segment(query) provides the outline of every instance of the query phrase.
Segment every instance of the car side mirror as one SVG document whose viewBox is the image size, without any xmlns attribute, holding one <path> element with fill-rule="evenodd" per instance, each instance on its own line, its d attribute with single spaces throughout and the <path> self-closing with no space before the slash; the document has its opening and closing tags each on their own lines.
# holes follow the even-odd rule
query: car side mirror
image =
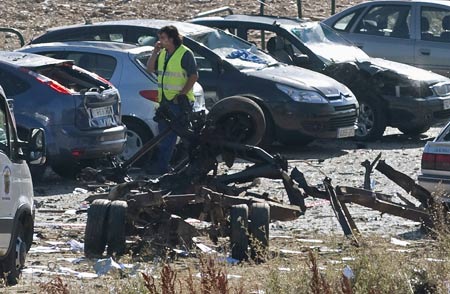
<svg viewBox="0 0 450 294">
<path fill-rule="evenodd" d="M 293 60 L 295 65 L 300 66 L 304 66 L 308 64 L 309 62 L 309 57 L 305 54 L 299 54 L 295 53 L 294 56 Z"/>
<path fill-rule="evenodd" d="M 43 129 L 39 128 L 40 129 L 32 129 L 30 134 L 26 148 L 26 157 L 28 162 L 33 165 L 43 165 L 46 161 L 46 149 L 45 134 Z"/>
</svg>

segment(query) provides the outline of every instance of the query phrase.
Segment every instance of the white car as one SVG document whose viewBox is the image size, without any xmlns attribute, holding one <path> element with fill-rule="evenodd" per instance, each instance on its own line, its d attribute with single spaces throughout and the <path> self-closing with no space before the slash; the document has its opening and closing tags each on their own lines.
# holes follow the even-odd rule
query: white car
<svg viewBox="0 0 450 294">
<path fill-rule="evenodd" d="M 431 192 L 436 192 L 439 196 L 450 195 L 450 123 L 448 123 L 441 131 L 434 141 L 429 142 L 425 145 L 422 157 L 421 169 L 421 173 L 418 177 L 419 184 Z"/>
<path fill-rule="evenodd" d="M 323 22 L 337 31 L 344 37 L 366 52 L 370 57 L 377 57 L 408 64 L 438 73 L 450 77 L 450 61 L 448 54 L 450 47 L 450 2 L 442 0 L 395 0 L 389 1 L 381 0 L 360 3 L 330 17 Z"/>
<path fill-rule="evenodd" d="M 74 42 L 59 42 L 30 45 L 17 50 L 23 52 L 28 52 L 52 57 L 57 59 L 72 60 L 79 66 L 97 74 L 110 81 L 119 90 L 122 101 L 122 120 L 127 127 L 127 143 L 121 158 L 125 160 L 129 158 L 136 152 L 149 140 L 159 133 L 157 124 L 153 119 L 157 105 L 154 101 L 157 97 L 157 83 L 156 76 L 146 71 L 146 63 L 152 52 L 153 47 L 145 46 L 140 47 L 128 44 L 113 42 L 79 41 Z M 194 87 L 194 94 L 196 98 L 193 111 L 205 109 L 204 93 L 200 84 L 196 83 Z"/>
<path fill-rule="evenodd" d="M 0 273 L 9 285 L 15 284 L 25 263 L 26 254 L 31 246 L 33 237 L 34 221 L 33 190 L 32 178 L 27 164 L 27 160 L 31 164 L 43 164 L 45 160 L 44 152 L 45 154 L 44 131 L 41 129 L 33 129 L 30 136 L 29 143 L 18 140 L 14 118 L 10 110 L 3 90 L 0 85 L 0 170 L 1 174 L 0 187 Z"/>
</svg>

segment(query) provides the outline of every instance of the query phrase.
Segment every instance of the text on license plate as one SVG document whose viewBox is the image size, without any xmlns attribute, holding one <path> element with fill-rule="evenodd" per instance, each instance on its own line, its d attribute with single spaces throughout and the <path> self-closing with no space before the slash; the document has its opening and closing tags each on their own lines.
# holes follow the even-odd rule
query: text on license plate
<svg viewBox="0 0 450 294">
<path fill-rule="evenodd" d="M 355 135 L 355 129 L 352 125 L 352 127 L 339 128 L 337 132 L 337 137 L 339 138 L 354 137 Z"/>
<path fill-rule="evenodd" d="M 443 102 L 445 111 L 446 109 L 450 109 L 450 98 L 449 100 L 444 100 Z"/>
<path fill-rule="evenodd" d="M 113 115 L 113 107 L 111 106 L 107 106 L 105 107 L 95 108 L 91 109 L 91 113 L 93 118 L 103 117 Z"/>
</svg>

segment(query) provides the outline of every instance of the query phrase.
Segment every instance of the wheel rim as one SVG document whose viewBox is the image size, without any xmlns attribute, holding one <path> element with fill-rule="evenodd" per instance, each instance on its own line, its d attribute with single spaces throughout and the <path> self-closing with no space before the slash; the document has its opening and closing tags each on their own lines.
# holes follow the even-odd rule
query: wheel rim
<svg viewBox="0 0 450 294">
<path fill-rule="evenodd" d="M 218 128 L 220 134 L 223 134 L 224 139 L 234 141 L 240 142 L 244 142 L 250 138 L 255 130 L 254 122 L 249 114 L 243 113 L 232 113 L 222 118 L 221 118 L 217 124 Z"/>
<path fill-rule="evenodd" d="M 143 142 L 141 138 L 137 133 L 132 130 L 127 130 L 126 134 L 127 136 L 127 141 L 125 145 L 124 149 L 120 157 L 121 157 L 122 160 L 127 160 L 133 156 L 136 152 L 142 148 L 143 144 Z"/>
<path fill-rule="evenodd" d="M 375 124 L 375 117 L 374 113 L 372 109 L 369 105 L 364 103 L 360 103 L 360 109 L 357 124 L 358 127 L 356 132 L 356 136 L 361 137 L 363 137 L 369 135 L 373 129 Z"/>
</svg>

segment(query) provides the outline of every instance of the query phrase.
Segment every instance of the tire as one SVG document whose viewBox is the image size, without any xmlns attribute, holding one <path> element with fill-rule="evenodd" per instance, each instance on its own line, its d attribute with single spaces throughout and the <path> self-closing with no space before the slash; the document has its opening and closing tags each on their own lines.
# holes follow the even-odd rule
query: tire
<svg viewBox="0 0 450 294">
<path fill-rule="evenodd" d="M 261 261 L 267 258 L 269 243 L 269 233 L 270 211 L 270 206 L 266 203 L 253 203 L 250 210 L 249 223 L 250 245 L 251 254 L 251 258 L 257 261 Z"/>
<path fill-rule="evenodd" d="M 33 165 L 29 164 L 29 167 L 32 178 L 33 183 L 35 184 L 43 181 L 47 167 L 47 164 L 39 165 Z"/>
<path fill-rule="evenodd" d="M 13 246 L 5 257 L 0 264 L 2 277 L 4 278 L 7 285 L 11 286 L 17 284 L 20 277 L 21 271 L 25 264 L 27 249 L 29 247 L 25 242 L 25 231 L 23 225 L 19 222 L 12 235 L 13 240 L 15 240 L 15 243 L 13 243 Z"/>
<path fill-rule="evenodd" d="M 358 119 L 357 123 L 358 127 L 355 134 L 355 139 L 362 141 L 374 141 L 380 139 L 383 135 L 387 125 L 387 119 L 386 121 L 385 111 L 379 99 L 373 96 L 371 96 L 366 99 L 361 99 L 359 102 L 360 107 Z"/>
<path fill-rule="evenodd" d="M 230 214 L 230 222 L 231 234 L 230 238 L 231 254 L 232 258 L 236 259 L 240 261 L 248 259 L 248 247 L 249 243 L 248 234 L 248 206 L 244 204 L 242 205 L 235 205 L 231 207 Z"/>
<path fill-rule="evenodd" d="M 93 202 L 88 210 L 88 214 L 86 226 L 85 231 L 85 239 L 84 252 L 86 257 L 90 258 L 102 256 L 107 242 L 107 235 L 106 226 L 108 213 L 111 201 L 103 199 L 98 199 Z"/>
<path fill-rule="evenodd" d="M 124 151 L 119 156 L 119 158 L 125 161 L 135 154 L 137 151 L 143 147 L 143 145 L 153 138 L 153 134 L 142 124 L 132 120 L 128 119 L 124 119 L 124 123 L 127 128 L 127 142 L 124 148 Z M 136 163 L 135 166 L 141 167 L 148 163 L 151 160 L 153 152 L 149 152 Z"/>
<path fill-rule="evenodd" d="M 126 240 L 126 225 L 127 201 L 113 201 L 110 206 L 108 214 L 107 223 L 107 246 L 108 244 L 107 253 L 109 256 L 114 254 L 119 256 L 125 254 Z"/>
<path fill-rule="evenodd" d="M 242 143 L 250 145 L 258 145 L 262 140 L 266 131 L 266 122 L 264 113 L 260 106 L 249 98 L 238 96 L 232 96 L 220 100 L 214 104 L 208 115 L 208 119 L 212 121 L 215 125 L 218 133 L 222 136 L 224 140 Z"/>
<path fill-rule="evenodd" d="M 81 165 L 78 164 L 74 162 L 69 162 L 65 163 L 62 163 L 52 164 L 51 167 L 54 172 L 58 175 L 63 178 L 70 179 L 75 179 L 77 174 L 82 170 Z"/>
<path fill-rule="evenodd" d="M 398 128 L 403 134 L 415 137 L 418 136 L 423 133 L 427 132 L 430 128 L 430 126 L 417 126 L 413 127 L 400 127 Z"/>
</svg>

